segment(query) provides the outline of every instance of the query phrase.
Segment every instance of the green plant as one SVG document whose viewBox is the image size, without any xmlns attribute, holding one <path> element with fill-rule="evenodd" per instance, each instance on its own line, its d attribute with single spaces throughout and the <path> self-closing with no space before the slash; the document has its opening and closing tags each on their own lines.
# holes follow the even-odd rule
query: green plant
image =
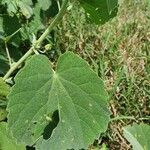
<svg viewBox="0 0 150 150">
<path fill-rule="evenodd" d="M 9 62 L 2 58 L 3 63 L 11 67 L 3 79 L 11 84 L 9 76 L 14 77 L 13 73 L 19 68 L 22 67 L 15 77 L 15 85 L 11 88 L 11 92 L 8 96 L 8 106 L 7 103 L 6 96 L 9 92 L 9 89 L 3 81 L 2 88 L 7 92 L 1 96 L 6 100 L 6 104 L 3 100 L 2 106 L 7 106 L 8 116 L 7 115 L 8 125 L 1 124 L 1 130 L 5 130 L 6 126 L 8 126 L 8 130 L 16 139 L 18 143 L 23 143 L 23 150 L 27 144 L 28 145 L 42 150 L 57 149 L 76 149 L 87 148 L 102 133 L 106 131 L 110 117 L 110 113 L 108 109 L 108 96 L 104 88 L 103 81 L 93 72 L 85 61 L 71 52 L 65 52 L 64 54 L 60 54 L 58 61 L 55 60 L 50 63 L 47 53 L 52 52 L 53 30 L 61 20 L 67 9 L 71 8 L 75 2 L 71 2 L 68 8 L 68 0 L 59 1 L 51 0 L 44 3 L 40 0 L 33 2 L 29 0 L 24 2 L 15 0 L 11 1 L 1 0 L 2 14 L 2 28 L 0 28 L 3 46 L 6 50 L 7 55 Z M 100 2 L 97 0 L 91 2 L 90 0 L 79 0 L 80 4 L 85 10 L 86 16 L 88 21 L 98 24 L 102 24 L 115 16 L 117 12 L 117 0 L 109 0 Z M 27 41 L 28 41 L 26 45 L 32 46 L 27 52 L 20 50 L 21 46 Z M 11 47 L 15 48 L 19 56 L 10 56 L 9 51 Z M 13 18 L 13 19 L 17 26 L 10 30 L 9 20 Z M 6 137 L 15 145 L 14 139 L 10 136 Z M 6 66 L 0 71 L 4 74 Z M 46 57 L 42 55 L 38 53 L 45 53 Z M 25 62 L 25 67 L 21 66 L 23 62 Z M 52 13 L 48 12 L 49 7 Z M 8 18 L 5 17 L 4 13 L 6 13 Z M 2 144 L 2 149 L 6 149 Z M 21 149 L 19 146 L 15 149 Z M 18 40 L 20 36 L 22 40 Z M 134 118 L 132 117 L 125 117 L 128 118 Z M 9 27 L 7 29 L 5 25 Z M 52 17 L 49 21 L 48 19 Z M 104 147 L 103 149 L 108 149 Z M 7 113 L 5 115 L 6 118 Z"/>
<path fill-rule="evenodd" d="M 76 55 L 70 52 L 67 52 L 60 57 L 54 69 L 46 56 L 39 54 L 39 49 L 41 49 L 42 44 L 53 29 L 59 23 L 66 11 L 68 6 L 68 0 L 63 0 L 62 3 L 51 1 L 44 4 L 43 2 L 39 0 L 36 4 L 31 1 L 18 1 L 15 0 L 11 1 L 2 1 L 1 6 L 8 14 L 15 18 L 18 22 L 18 29 L 14 28 L 13 32 L 6 33 L 4 23 L 5 21 L 4 14 L 1 19 L 3 19 L 2 38 L 5 44 L 7 55 L 9 60 L 10 68 L 2 80 L 7 80 L 10 76 L 27 58 L 29 59 L 21 71 L 15 76 L 15 85 L 11 88 L 11 92 L 8 96 L 8 104 L 7 108 L 8 114 L 8 129 L 17 140 L 17 142 L 32 146 L 34 144 L 37 149 L 77 149 L 86 148 L 98 137 L 100 133 L 104 132 L 107 128 L 110 113 L 108 109 L 108 97 L 102 81 L 90 68 L 87 63 Z M 10 42 L 19 32 L 23 38 L 26 30 L 31 31 L 35 24 L 41 25 L 42 23 L 37 23 L 40 19 L 37 13 L 38 9 L 44 12 L 53 2 L 53 7 L 58 9 L 57 13 L 53 16 L 55 16 L 45 28 L 45 30 L 36 41 L 36 36 L 33 36 L 32 45 L 30 49 L 14 64 L 12 64 L 12 59 L 10 56 L 8 48 L 8 43 L 15 44 Z M 100 4 L 98 0 L 93 2 L 86 0 L 80 0 L 80 4 L 85 8 L 85 11 L 89 20 L 98 24 L 103 24 L 111 18 L 115 16 L 117 12 L 117 0 L 111 1 L 102 1 Z M 30 23 L 24 22 L 23 16 Z M 24 39 L 29 39 L 31 42 L 31 35 L 27 35 L 30 37 Z M 4 5 L 8 6 L 6 11 Z M 35 52 L 34 56 L 30 55 Z M 32 14 L 34 19 L 32 21 Z M 33 31 L 37 32 L 39 29 Z"/>
</svg>

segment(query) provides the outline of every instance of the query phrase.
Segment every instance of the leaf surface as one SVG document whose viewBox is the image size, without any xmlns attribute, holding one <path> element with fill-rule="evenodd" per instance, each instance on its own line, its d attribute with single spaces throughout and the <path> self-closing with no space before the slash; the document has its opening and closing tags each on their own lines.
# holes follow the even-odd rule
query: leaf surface
<svg viewBox="0 0 150 150">
<path fill-rule="evenodd" d="M 51 137 L 48 139 L 43 139 L 41 143 L 38 145 L 38 149 L 42 149 L 47 150 L 51 149 L 56 150 L 60 149 L 62 150 L 74 148 L 75 149 L 87 148 L 88 144 L 91 144 L 95 138 L 98 138 L 100 133 L 104 132 L 107 128 L 110 113 L 108 109 L 107 94 L 104 88 L 102 80 L 92 71 L 87 63 L 76 55 L 70 52 L 66 52 L 68 53 L 63 54 L 58 61 L 55 71 L 53 70 L 48 58 L 42 55 L 34 56 L 27 62 L 25 66 L 18 74 L 15 80 L 16 84 L 12 89 L 12 91 L 8 98 L 9 98 L 8 110 L 9 114 L 8 118 L 9 128 L 18 141 L 24 141 L 27 143 L 33 143 L 38 138 L 39 138 L 47 124 L 54 120 L 52 116 L 55 111 L 58 111 L 59 117 L 59 122 L 53 131 Z"/>
<path fill-rule="evenodd" d="M 25 1 L 17 0 L 2 0 L 2 4 L 7 4 L 7 10 L 9 14 L 13 16 L 16 12 L 17 14 L 18 8 L 19 8 L 22 13 L 26 18 L 30 18 L 33 13 L 32 12 L 32 7 L 31 9 L 32 4 L 32 0 L 23 0 Z"/>
<path fill-rule="evenodd" d="M 133 147 L 133 150 L 149 150 L 150 146 L 150 126 L 142 123 L 143 124 L 137 125 L 139 124 L 134 124 L 132 127 L 131 125 L 124 127 L 124 135 L 126 139 L 130 142 Z"/>
<path fill-rule="evenodd" d="M 3 122 L 1 122 L 0 125 L 0 149 L 3 150 L 26 150 L 25 146 L 20 144 L 16 144 L 15 138 L 14 140 L 6 129 L 7 125 L 7 123 Z"/>
<path fill-rule="evenodd" d="M 118 5 L 118 0 L 79 0 L 81 4 L 81 5 L 85 10 L 85 11 L 87 14 L 88 19 L 92 22 L 95 22 L 97 24 L 103 24 L 108 21 L 112 18 L 116 16 L 117 15 L 118 7 L 117 9 Z"/>
</svg>

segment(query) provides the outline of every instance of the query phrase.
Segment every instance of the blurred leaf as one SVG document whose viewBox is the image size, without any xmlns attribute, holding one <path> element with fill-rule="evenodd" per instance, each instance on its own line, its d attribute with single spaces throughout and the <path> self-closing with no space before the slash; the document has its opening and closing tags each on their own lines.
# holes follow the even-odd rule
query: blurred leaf
<svg viewBox="0 0 150 150">
<path fill-rule="evenodd" d="M 0 106 L 0 122 L 6 119 L 7 115 L 7 112 L 5 108 L 1 108 Z"/>
<path fill-rule="evenodd" d="M 100 150 L 108 150 L 107 146 L 105 145 L 107 144 L 102 144 L 102 146 Z"/>
<path fill-rule="evenodd" d="M 79 0 L 81 4 L 82 7 L 84 8 L 87 15 L 87 17 L 90 21 L 95 23 L 98 24 L 103 24 L 108 21 L 112 18 L 116 16 L 117 15 L 118 5 L 118 0 Z"/>
<path fill-rule="evenodd" d="M 0 49 L 0 75 L 4 75 L 7 71 L 9 69 L 9 65 L 7 60 L 3 55 L 1 51 L 1 47 Z"/>
<path fill-rule="evenodd" d="M 32 4 L 32 0 L 26 0 L 22 1 L 18 0 L 2 0 L 2 4 L 7 4 L 7 10 L 9 14 L 9 15 L 13 15 L 17 13 L 18 9 L 19 8 L 22 13 L 26 18 L 30 18 L 31 17 L 33 13 L 32 12 L 32 7 L 31 9 Z"/>
<path fill-rule="evenodd" d="M 5 122 L 1 122 L 0 125 L 0 149 L 3 150 L 26 150 L 25 145 L 17 144 L 15 140 L 15 138 L 14 140 L 10 134 L 11 133 L 7 131 L 7 123 Z"/>
<path fill-rule="evenodd" d="M 52 0 L 44 0 L 44 3 L 43 0 L 38 0 L 38 2 L 42 10 L 47 10 L 50 6 L 52 2 L 50 1 Z"/>
<path fill-rule="evenodd" d="M 0 96 L 2 96 L 6 97 L 8 95 L 10 88 L 9 87 L 5 82 L 1 76 L 0 79 Z"/>
<path fill-rule="evenodd" d="M 17 5 L 16 0 L 2 0 L 2 4 L 5 5 L 6 3 L 7 7 L 7 11 L 9 14 L 10 15 L 14 16 L 13 15 L 17 12 Z"/>
<path fill-rule="evenodd" d="M 130 125 L 123 128 L 124 133 L 123 131 L 123 133 L 126 139 L 130 142 L 133 147 L 133 150 L 149 150 L 150 146 L 150 126 L 146 124 L 143 124 L 143 123 L 139 125 L 137 124 L 133 124 L 133 126 Z"/>
<path fill-rule="evenodd" d="M 20 10 L 24 16 L 28 19 L 33 15 L 33 11 L 31 7 L 29 6 L 31 5 L 28 5 L 24 2 L 20 1 L 19 0 L 18 5 L 20 8 Z"/>
</svg>

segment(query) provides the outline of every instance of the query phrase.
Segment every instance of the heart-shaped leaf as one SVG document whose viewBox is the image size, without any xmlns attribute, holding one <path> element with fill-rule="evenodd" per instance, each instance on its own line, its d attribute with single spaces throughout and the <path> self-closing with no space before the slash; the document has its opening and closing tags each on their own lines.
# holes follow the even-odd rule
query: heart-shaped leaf
<svg viewBox="0 0 150 150">
<path fill-rule="evenodd" d="M 105 131 L 107 128 L 110 113 L 108 109 L 107 94 L 104 88 L 102 80 L 92 71 L 87 63 L 76 55 L 70 52 L 66 52 L 68 53 L 63 54 L 58 61 L 55 71 L 53 70 L 48 58 L 42 55 L 36 55 L 29 59 L 25 66 L 17 75 L 15 79 L 16 83 L 8 97 L 9 101 L 8 107 L 7 109 L 9 113 L 8 118 L 9 128 L 18 141 L 25 142 L 29 144 L 33 143 L 43 133 L 45 126 L 55 121 L 52 117 L 56 111 L 58 111 L 59 117 L 59 122 L 53 131 L 51 137 L 48 139 L 43 139 L 42 143 L 39 145 L 38 149 L 42 149 L 47 150 L 51 149 L 56 150 L 60 149 L 63 150 L 74 148 L 74 149 L 87 148 L 88 144 L 92 143 L 95 138 L 99 137 L 99 134 Z"/>
<path fill-rule="evenodd" d="M 143 124 L 143 123 L 139 125 L 138 124 L 134 124 L 132 127 L 131 125 L 124 127 L 124 135 L 126 139 L 130 142 L 133 147 L 133 150 L 149 150 L 150 146 L 150 126 L 146 124 Z"/>
</svg>

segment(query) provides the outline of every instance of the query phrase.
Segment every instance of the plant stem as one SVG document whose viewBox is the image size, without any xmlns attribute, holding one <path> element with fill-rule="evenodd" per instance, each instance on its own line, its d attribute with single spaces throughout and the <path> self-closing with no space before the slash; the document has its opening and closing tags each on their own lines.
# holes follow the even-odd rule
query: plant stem
<svg viewBox="0 0 150 150">
<path fill-rule="evenodd" d="M 59 22 L 61 20 L 65 13 L 67 8 L 68 0 L 64 0 L 60 10 L 59 12 L 52 22 L 41 36 L 36 42 L 36 44 L 35 42 L 36 46 L 40 46 L 40 45 L 42 42 L 53 29 Z"/>
<path fill-rule="evenodd" d="M 123 119 L 130 120 L 150 120 L 150 117 L 148 116 L 140 118 L 136 118 L 132 116 L 116 116 L 118 117 L 111 118 L 110 121 L 125 120 Z"/>
<path fill-rule="evenodd" d="M 123 120 L 123 119 L 136 120 L 134 117 L 130 116 L 120 116 L 110 119 L 110 121 Z"/>
<path fill-rule="evenodd" d="M 11 74 L 25 61 L 32 53 L 33 51 L 33 47 L 31 47 L 26 53 L 24 56 L 19 59 L 17 63 L 12 66 L 3 78 L 3 80 L 4 80 L 8 79 Z"/>
<path fill-rule="evenodd" d="M 6 40 L 5 42 L 5 46 L 7 57 L 9 62 L 10 68 L 11 66 L 12 62 L 11 64 L 11 59 L 10 54 L 8 48 Z"/>
<path fill-rule="evenodd" d="M 8 36 L 4 39 L 6 43 L 15 35 L 22 29 L 20 28 L 12 34 Z"/>
<path fill-rule="evenodd" d="M 3 80 L 5 80 L 9 78 L 9 77 L 18 67 L 19 66 L 32 54 L 34 49 L 36 49 L 36 47 L 39 47 L 43 41 L 47 36 L 59 22 L 61 20 L 65 13 L 67 8 L 68 0 L 64 0 L 63 2 L 60 10 L 52 22 L 40 37 L 33 45 L 26 53 L 23 57 L 20 58 L 20 60 L 18 60 L 18 62 L 12 66 L 3 78 Z"/>
</svg>

